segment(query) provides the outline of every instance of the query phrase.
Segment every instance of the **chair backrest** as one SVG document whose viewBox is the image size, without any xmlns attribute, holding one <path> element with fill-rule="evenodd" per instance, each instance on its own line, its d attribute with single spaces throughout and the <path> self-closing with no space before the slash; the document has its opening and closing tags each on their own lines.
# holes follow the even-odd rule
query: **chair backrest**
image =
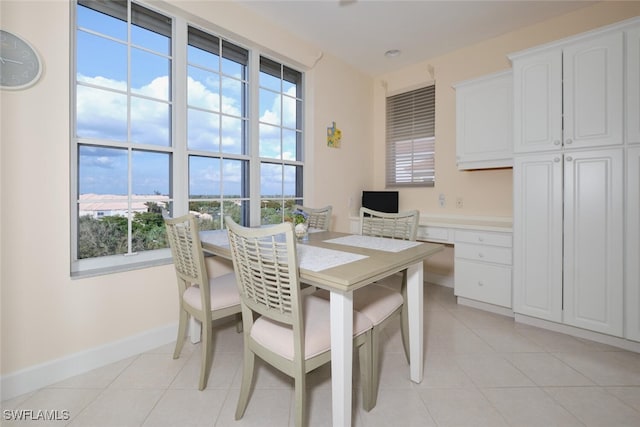
<svg viewBox="0 0 640 427">
<path fill-rule="evenodd" d="M 211 309 L 209 281 L 199 234 L 199 229 L 197 221 L 194 215 L 188 214 L 173 219 L 169 218 L 164 219 L 167 234 L 177 276 L 180 295 L 184 294 L 186 288 L 192 285 L 198 285 L 201 293 L 203 311 L 207 314 Z"/>
<path fill-rule="evenodd" d="M 307 207 L 300 205 L 295 205 L 294 209 L 303 211 L 309 215 L 307 222 L 309 227 L 328 231 L 330 229 L 332 214 L 332 207 L 331 205 L 321 208 L 313 208 Z"/>
<path fill-rule="evenodd" d="M 300 288 L 298 264 L 293 226 L 290 222 L 262 228 L 248 228 L 235 223 L 232 218 L 227 216 L 225 220 L 228 230 L 231 253 L 243 310 L 243 322 L 247 332 L 251 330 L 253 316 L 244 311 L 248 309 L 265 317 L 294 326 L 294 336 L 299 336 L 298 332 L 302 330 L 302 317 L 300 311 Z"/>
<path fill-rule="evenodd" d="M 360 234 L 364 235 L 414 241 L 416 240 L 419 220 L 419 210 L 414 210 L 397 213 L 387 213 L 361 207 L 360 212 Z"/>
</svg>

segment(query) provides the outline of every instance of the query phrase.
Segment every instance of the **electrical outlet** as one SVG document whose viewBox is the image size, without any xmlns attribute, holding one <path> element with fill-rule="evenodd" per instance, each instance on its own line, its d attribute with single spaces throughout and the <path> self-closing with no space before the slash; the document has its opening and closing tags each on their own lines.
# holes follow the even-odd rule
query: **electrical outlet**
<svg viewBox="0 0 640 427">
<path fill-rule="evenodd" d="M 456 200 L 456 207 L 459 208 L 463 208 L 463 199 L 462 197 L 458 197 Z"/>
<path fill-rule="evenodd" d="M 446 203 L 445 195 L 442 193 L 439 194 L 438 202 L 440 207 L 443 208 L 445 207 Z"/>
</svg>

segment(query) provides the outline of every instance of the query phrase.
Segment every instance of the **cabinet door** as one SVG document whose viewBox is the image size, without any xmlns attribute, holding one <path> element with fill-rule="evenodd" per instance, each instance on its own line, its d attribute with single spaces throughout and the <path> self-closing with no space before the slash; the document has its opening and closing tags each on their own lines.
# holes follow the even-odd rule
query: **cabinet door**
<svg viewBox="0 0 640 427">
<path fill-rule="evenodd" d="M 564 80 L 563 84 L 564 120 L 564 148 L 615 145 L 623 144 L 623 107 L 624 103 L 623 84 L 623 32 L 618 32 L 567 46 L 563 51 L 563 66 Z"/>
<path fill-rule="evenodd" d="M 562 134 L 562 51 L 557 49 L 515 60 L 513 64 L 514 76 L 514 153 L 521 153 L 543 151 L 561 148 Z"/>
<path fill-rule="evenodd" d="M 627 155 L 627 196 L 626 201 L 627 205 L 626 258 L 626 279 L 625 298 L 626 338 L 640 342 L 640 145 L 629 149 Z"/>
<path fill-rule="evenodd" d="M 512 167 L 513 137 L 513 83 L 511 71 L 465 82 L 456 86 L 456 138 L 457 164 L 459 169 L 474 169 L 504 167 Z"/>
<path fill-rule="evenodd" d="M 562 155 L 558 153 L 515 157 L 514 168 L 513 281 L 514 312 L 557 322 L 562 322 L 562 235 L 563 231 L 562 192 Z"/>
<path fill-rule="evenodd" d="M 565 153 L 564 166 L 565 203 L 564 249 L 564 322 L 574 326 L 611 335 L 622 336 L 623 318 L 623 217 L 623 148 L 581 152 Z"/>
<path fill-rule="evenodd" d="M 627 62 L 626 99 L 626 124 L 627 132 L 626 137 L 628 143 L 640 143 L 640 27 L 626 32 L 626 58 Z"/>
</svg>

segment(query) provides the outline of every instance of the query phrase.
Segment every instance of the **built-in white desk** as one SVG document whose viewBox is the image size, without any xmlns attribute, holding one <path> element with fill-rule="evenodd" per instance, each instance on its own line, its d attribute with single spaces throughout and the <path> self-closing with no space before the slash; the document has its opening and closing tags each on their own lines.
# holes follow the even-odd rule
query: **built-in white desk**
<svg viewBox="0 0 640 427">
<path fill-rule="evenodd" d="M 417 239 L 423 241 L 449 244 L 454 246 L 454 291 L 459 303 L 507 315 L 513 316 L 512 307 L 512 218 L 445 215 L 433 215 L 421 213 Z M 360 226 L 359 217 L 350 217 L 350 231 L 358 234 Z"/>
</svg>

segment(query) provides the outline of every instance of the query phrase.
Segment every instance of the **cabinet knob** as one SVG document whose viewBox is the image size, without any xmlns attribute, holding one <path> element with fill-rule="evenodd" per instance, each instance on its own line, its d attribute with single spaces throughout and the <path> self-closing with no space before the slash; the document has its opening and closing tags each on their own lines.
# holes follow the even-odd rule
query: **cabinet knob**
<svg viewBox="0 0 640 427">
<path fill-rule="evenodd" d="M 481 242 L 485 241 L 484 240 L 484 238 L 482 237 L 478 237 L 478 241 Z"/>
<path fill-rule="evenodd" d="M 554 160 L 555 163 L 560 162 L 560 158 L 559 157 L 555 157 Z"/>
<path fill-rule="evenodd" d="M 482 287 L 483 285 L 484 287 L 484 283 L 482 281 L 478 281 L 478 286 Z"/>
<path fill-rule="evenodd" d="M 573 156 L 567 156 L 566 159 L 567 162 L 569 162 L 573 160 L 572 157 Z"/>
<path fill-rule="evenodd" d="M 554 140 L 553 144 L 557 146 L 559 146 L 561 143 L 561 141 L 559 140 Z"/>
<path fill-rule="evenodd" d="M 484 257 L 483 253 L 479 252 L 481 253 L 478 253 L 478 257 L 480 258 L 484 258 Z"/>
<path fill-rule="evenodd" d="M 565 144 L 568 144 L 566 145 L 572 144 L 573 141 L 571 140 L 573 139 L 567 138 L 565 142 Z"/>
</svg>

